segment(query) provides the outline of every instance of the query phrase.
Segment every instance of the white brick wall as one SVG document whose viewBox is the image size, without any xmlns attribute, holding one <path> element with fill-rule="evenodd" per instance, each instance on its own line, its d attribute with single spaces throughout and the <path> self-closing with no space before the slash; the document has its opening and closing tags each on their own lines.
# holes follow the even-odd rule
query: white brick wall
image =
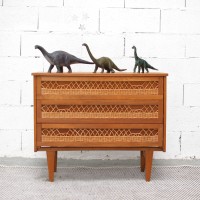
<svg viewBox="0 0 200 200">
<path fill-rule="evenodd" d="M 90 60 L 86 49 L 81 44 L 87 42 L 95 57 L 108 56 L 121 68 L 127 68 L 129 73 L 133 71 L 134 61 L 132 46 L 136 46 L 138 50 L 138 55 L 163 72 L 169 72 L 167 91 L 167 153 L 156 152 L 154 157 L 158 159 L 178 158 L 183 159 L 200 158 L 199 150 L 200 128 L 200 34 L 199 20 L 200 16 L 200 0 L 84 0 L 0 0 L 0 90 L 1 94 L 0 103 L 0 157 L 6 156 L 11 157 L 15 156 L 30 157 L 46 157 L 44 152 L 33 153 L 33 85 L 31 73 L 47 71 L 49 66 L 39 50 L 35 50 L 34 46 L 38 44 L 44 46 L 47 51 L 64 50 L 86 60 Z M 93 152 L 85 151 L 81 152 L 63 152 L 58 155 L 65 158 L 90 159 L 124 159 L 135 158 L 139 157 L 139 152 L 109 152 L 105 151 Z M 95 69 L 93 65 L 85 65 L 77 64 L 72 66 L 73 71 L 84 71 L 91 72 Z"/>
<path fill-rule="evenodd" d="M 117 8 L 104 8 L 100 10 L 100 31 L 103 33 L 109 32 L 113 33 L 134 32 L 159 32 L 160 26 L 160 10 L 158 9 L 137 9 Z"/>
<path fill-rule="evenodd" d="M 169 9 L 174 8 L 180 8 L 185 6 L 185 0 L 147 0 L 149 1 L 145 0 L 127 0 L 125 1 L 125 5 L 126 7 L 137 8 L 171 8 Z"/>
</svg>

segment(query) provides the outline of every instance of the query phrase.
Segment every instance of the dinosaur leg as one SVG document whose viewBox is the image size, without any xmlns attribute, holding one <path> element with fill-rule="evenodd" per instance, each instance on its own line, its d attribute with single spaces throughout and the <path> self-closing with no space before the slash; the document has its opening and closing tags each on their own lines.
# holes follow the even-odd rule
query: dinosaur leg
<svg viewBox="0 0 200 200">
<path fill-rule="evenodd" d="M 98 69 L 98 67 L 99 66 L 95 65 L 95 68 L 93 73 L 96 73 Z"/>
<path fill-rule="evenodd" d="M 51 73 L 52 68 L 53 70 L 54 65 L 50 65 L 49 70 L 48 68 L 48 73 Z"/>
<path fill-rule="evenodd" d="M 148 74 L 149 71 L 148 70 L 147 62 L 146 64 L 145 62 L 144 67 Z"/>
<path fill-rule="evenodd" d="M 145 67 L 143 65 L 142 69 L 142 73 L 144 73 L 144 71 Z"/>
<path fill-rule="evenodd" d="M 109 67 L 109 69 L 111 73 L 115 73 L 115 72 L 112 67 Z"/>
<path fill-rule="evenodd" d="M 136 63 L 133 71 L 135 74 L 137 66 Z"/>
<path fill-rule="evenodd" d="M 107 73 L 110 73 L 110 71 L 111 70 L 107 69 Z"/>
<path fill-rule="evenodd" d="M 101 73 L 104 73 L 104 68 L 102 68 Z"/>
<path fill-rule="evenodd" d="M 108 69 L 111 73 L 115 73 L 114 69 L 112 67 L 113 64 L 110 62 L 109 63 Z"/>
<path fill-rule="evenodd" d="M 56 64 L 57 69 L 57 73 L 62 73 L 62 71 L 61 66 L 57 65 Z"/>
<path fill-rule="evenodd" d="M 72 69 L 71 69 L 70 65 L 65 67 L 69 68 L 68 69 L 68 73 L 72 73 Z"/>
<path fill-rule="evenodd" d="M 140 73 L 141 68 L 142 67 L 138 66 L 138 73 Z"/>
</svg>

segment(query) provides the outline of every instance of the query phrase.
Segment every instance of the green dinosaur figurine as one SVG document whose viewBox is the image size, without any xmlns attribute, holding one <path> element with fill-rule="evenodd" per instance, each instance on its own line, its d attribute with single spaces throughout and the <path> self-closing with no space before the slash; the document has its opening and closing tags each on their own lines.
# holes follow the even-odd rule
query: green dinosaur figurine
<svg viewBox="0 0 200 200">
<path fill-rule="evenodd" d="M 138 68 L 138 72 L 139 74 L 141 69 L 142 69 L 142 73 L 144 73 L 144 70 L 146 70 L 148 74 L 149 70 L 147 69 L 159 70 L 153 67 L 144 60 L 138 57 L 137 55 L 137 51 L 135 46 L 133 46 L 132 49 L 134 49 L 135 64 L 134 70 L 133 70 L 135 74 L 137 66 Z"/>
<path fill-rule="evenodd" d="M 89 55 L 91 59 L 94 63 L 95 64 L 95 68 L 93 73 L 96 73 L 99 67 L 100 68 L 102 69 L 101 73 L 104 73 L 104 70 L 107 70 L 107 73 L 115 73 L 114 69 L 118 71 L 124 71 L 127 69 L 119 69 L 110 58 L 106 57 L 102 57 L 97 59 L 95 58 L 94 57 L 91 52 L 87 44 L 83 43 L 85 44 L 82 44 L 82 46 L 85 46 Z"/>
</svg>

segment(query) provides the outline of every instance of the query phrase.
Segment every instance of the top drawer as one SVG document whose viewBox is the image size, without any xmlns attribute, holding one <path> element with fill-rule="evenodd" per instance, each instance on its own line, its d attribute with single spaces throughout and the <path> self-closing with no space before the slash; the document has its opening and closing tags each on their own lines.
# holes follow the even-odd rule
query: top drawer
<svg viewBox="0 0 200 200">
<path fill-rule="evenodd" d="M 99 77 L 92 76 L 88 77 L 75 77 L 77 76 L 69 77 L 44 77 L 40 76 L 42 77 L 37 77 L 37 98 L 40 99 L 97 99 L 95 98 L 102 99 L 120 99 L 143 98 L 153 98 L 157 99 L 158 97 L 162 98 L 163 92 L 163 77 L 105 77 L 107 76 Z"/>
</svg>

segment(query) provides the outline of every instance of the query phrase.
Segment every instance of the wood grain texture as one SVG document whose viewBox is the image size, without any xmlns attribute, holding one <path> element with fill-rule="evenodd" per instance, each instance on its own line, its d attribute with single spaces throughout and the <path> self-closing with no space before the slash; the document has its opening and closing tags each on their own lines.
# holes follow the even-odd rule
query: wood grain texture
<svg viewBox="0 0 200 200">
<path fill-rule="evenodd" d="M 57 151 L 74 150 L 139 150 L 141 153 L 141 171 L 145 170 L 146 176 L 146 181 L 150 181 L 153 153 L 153 151 L 166 151 L 166 76 L 169 74 L 163 73 L 146 73 L 142 74 L 134 73 L 116 73 L 112 74 L 92 73 L 33 73 L 34 79 L 34 151 L 47 151 L 48 166 L 49 172 L 49 180 L 53 181 L 54 177 L 54 173 L 57 169 Z"/>
</svg>

